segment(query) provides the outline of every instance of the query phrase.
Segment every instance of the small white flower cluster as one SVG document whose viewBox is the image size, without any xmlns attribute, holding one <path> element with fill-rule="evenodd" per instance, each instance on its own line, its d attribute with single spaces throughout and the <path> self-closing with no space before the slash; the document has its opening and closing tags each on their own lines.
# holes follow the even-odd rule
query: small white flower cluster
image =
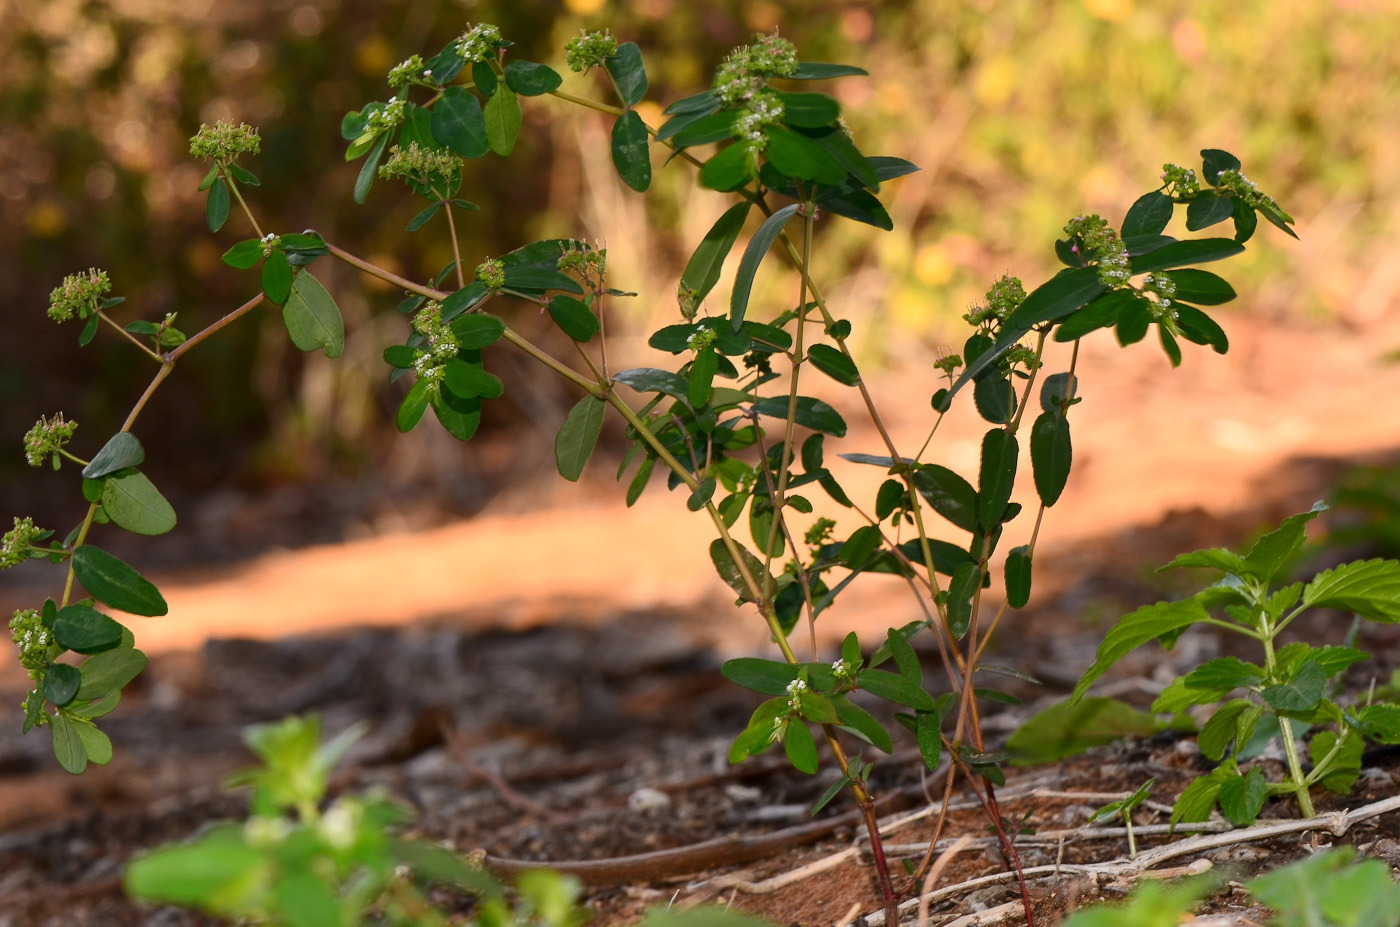
<svg viewBox="0 0 1400 927">
<path fill-rule="evenodd" d="M 58 449 L 72 439 L 78 423 L 65 421 L 61 412 L 50 418 L 42 416 L 26 434 L 23 440 L 26 459 L 29 465 L 35 467 L 40 466 L 46 457 L 52 455 L 54 468 L 58 468 Z"/>
<path fill-rule="evenodd" d="M 292 832 L 294 828 L 292 822 L 285 817 L 254 814 L 244 823 L 243 833 L 245 842 L 250 846 L 262 848 L 274 846 L 284 841 Z"/>
<path fill-rule="evenodd" d="M 717 332 L 709 328 L 699 328 L 687 338 L 687 348 L 693 352 L 698 352 L 711 345 L 717 340 L 718 336 Z"/>
<path fill-rule="evenodd" d="M 1231 192 L 1251 208 L 1257 208 L 1263 206 L 1277 208 L 1277 204 L 1273 199 L 1260 191 L 1257 185 L 1238 169 L 1222 170 L 1217 179 L 1218 186 Z"/>
<path fill-rule="evenodd" d="M 414 54 L 390 70 L 387 77 L 387 81 L 392 88 L 398 88 L 420 77 L 431 77 L 431 71 L 425 70 L 421 56 Z"/>
<path fill-rule="evenodd" d="M 457 39 L 455 47 L 458 55 L 465 61 L 473 63 L 487 60 L 496 56 L 496 51 L 501 38 L 499 28 L 491 24 L 484 23 L 473 26 Z"/>
<path fill-rule="evenodd" d="M 413 370 L 418 377 L 427 381 L 434 389 L 444 376 L 446 362 L 458 354 L 459 344 L 449 325 L 442 320 L 440 303 L 431 300 L 415 314 L 412 323 L 414 330 L 424 337 L 424 341 L 413 363 Z"/>
<path fill-rule="evenodd" d="M 44 626 L 39 612 L 31 609 L 15 611 L 9 623 L 13 641 L 19 650 L 19 661 L 28 672 L 31 679 L 38 679 L 48 662 L 48 651 L 52 643 L 52 633 Z"/>
<path fill-rule="evenodd" d="M 1168 275 L 1164 273 L 1149 273 L 1144 277 L 1142 288 L 1143 292 L 1155 294 L 1156 298 L 1150 310 L 1154 320 L 1161 321 L 1165 320 L 1176 321 L 1178 317 L 1178 310 L 1174 307 L 1172 297 L 1176 295 L 1177 287 L 1175 281 Z"/>
<path fill-rule="evenodd" d="M 796 72 L 798 65 L 796 50 L 792 43 L 780 37 L 776 32 L 766 36 L 757 36 L 755 45 L 735 48 L 718 69 L 713 87 L 716 96 L 723 104 L 732 106 L 748 100 L 763 90 L 771 77 L 786 77 Z"/>
<path fill-rule="evenodd" d="M 839 658 L 831 663 L 831 669 L 833 674 L 837 680 L 843 680 L 849 678 L 853 673 L 853 667 L 843 658 Z"/>
<path fill-rule="evenodd" d="M 268 257 L 280 244 L 281 238 L 274 233 L 268 233 L 260 239 L 263 256 Z"/>
<path fill-rule="evenodd" d="M 786 688 L 789 708 L 795 712 L 800 712 L 801 708 L 801 693 L 807 690 L 807 684 L 804 680 L 796 679 L 789 683 Z"/>
<path fill-rule="evenodd" d="M 1131 275 L 1131 268 L 1126 246 L 1112 227 L 1099 215 L 1093 214 L 1088 216 L 1079 216 L 1069 222 L 1063 230 L 1070 236 L 1080 238 L 1091 255 L 1098 263 L 1098 276 L 1106 287 L 1115 288 L 1126 284 Z"/>
<path fill-rule="evenodd" d="M 367 119 L 366 130 L 378 132 L 386 131 L 395 127 L 402 123 L 406 117 L 406 110 L 407 104 L 405 100 L 393 99 L 383 109 L 372 112 Z"/>
<path fill-rule="evenodd" d="M 321 818 L 318 824 L 318 831 L 323 841 L 335 850 L 346 851 L 353 847 L 358 839 L 360 826 L 364 815 L 364 808 L 359 802 L 352 799 L 342 799 L 331 806 Z"/>
<path fill-rule="evenodd" d="M 737 123 L 739 138 L 748 145 L 751 152 L 758 153 L 766 149 L 768 142 L 766 128 L 782 120 L 785 110 L 782 100 L 774 93 L 765 90 L 749 99 Z"/>
<path fill-rule="evenodd" d="M 1175 164 L 1168 163 L 1163 165 L 1163 171 L 1161 178 L 1166 184 L 1168 188 L 1168 194 L 1182 200 L 1191 200 L 1199 193 L 1199 183 L 1195 171 Z"/>
</svg>

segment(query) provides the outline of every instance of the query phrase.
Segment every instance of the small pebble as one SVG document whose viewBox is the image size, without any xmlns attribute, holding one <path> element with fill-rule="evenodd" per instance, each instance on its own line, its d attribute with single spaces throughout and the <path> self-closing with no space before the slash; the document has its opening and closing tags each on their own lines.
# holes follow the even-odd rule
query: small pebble
<svg viewBox="0 0 1400 927">
<path fill-rule="evenodd" d="M 665 793 L 652 787 L 643 787 L 634 791 L 629 797 L 627 802 L 629 810 L 637 814 L 646 814 L 651 812 L 668 808 L 671 804 L 671 798 Z"/>
</svg>

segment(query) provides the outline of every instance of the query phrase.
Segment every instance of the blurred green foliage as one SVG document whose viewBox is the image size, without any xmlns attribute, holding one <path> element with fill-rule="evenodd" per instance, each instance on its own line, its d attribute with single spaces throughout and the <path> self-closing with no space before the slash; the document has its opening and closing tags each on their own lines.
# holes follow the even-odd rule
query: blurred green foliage
<svg viewBox="0 0 1400 927">
<path fill-rule="evenodd" d="M 561 65 L 563 43 L 582 27 L 604 27 L 644 48 L 653 87 L 640 112 L 655 125 L 662 105 L 704 86 L 727 50 L 777 26 L 809 59 L 859 62 L 872 77 L 834 84 L 863 150 L 910 158 L 925 170 L 901 181 L 889 205 L 897 231 L 879 236 L 833 223 L 823 273 L 839 303 L 868 318 L 868 358 L 913 359 L 1001 273 L 1013 268 L 1034 283 L 1054 269 L 1051 253 L 1019 254 L 1015 242 L 1048 240 L 1079 210 L 1120 217 L 1164 152 L 1186 164 L 1204 146 L 1235 151 L 1298 216 L 1302 248 L 1267 241 L 1244 260 L 1237 283 L 1245 308 L 1366 320 L 1387 309 L 1400 285 L 1379 269 L 1400 257 L 1400 147 L 1389 138 L 1400 103 L 1400 18 L 1391 0 L 1073 0 L 896 0 L 868 3 L 806 0 L 435 2 L 431 0 L 318 0 L 260 5 L 218 0 L 53 0 L 6 7 L 0 41 L 0 289 L 11 333 L 0 353 L 0 437 L 15 449 L 0 455 L 0 503 L 41 515 L 68 501 L 44 497 L 57 483 L 25 472 L 17 440 L 39 414 L 64 410 L 95 448 L 150 375 L 128 347 L 104 337 L 79 366 L 73 332 L 55 331 L 42 314 L 48 291 L 68 272 L 105 266 L 132 319 L 179 311 L 191 330 L 246 299 L 245 284 L 217 258 L 246 228 L 209 236 L 197 187 L 204 168 L 187 157 L 187 139 L 201 123 L 227 118 L 261 127 L 259 211 L 283 232 L 315 227 L 336 243 L 418 278 L 432 275 L 447 261 L 447 246 L 400 234 L 416 205 L 384 184 L 359 208 L 348 197 L 356 166 L 343 164 L 340 116 L 370 98 L 387 99 L 386 71 L 410 53 L 439 47 L 473 21 L 495 21 L 523 57 Z M 394 291 L 365 284 L 342 271 L 331 280 L 355 334 L 335 365 L 288 351 L 277 320 L 265 315 L 201 349 L 201 364 L 180 370 L 190 388 L 162 392 L 144 426 L 176 442 L 189 492 L 235 478 L 274 483 L 336 473 L 374 472 L 404 440 L 460 463 L 465 449 L 444 450 L 427 435 L 384 440 L 398 396 L 382 379 L 377 351 L 402 333 Z M 495 183 L 496 158 L 472 162 L 462 193 L 484 207 L 461 232 L 468 264 L 545 234 L 608 238 L 617 283 L 642 292 L 639 323 L 668 313 L 683 258 L 711 222 L 688 169 L 672 164 L 646 199 L 621 187 L 608 165 L 606 123 L 565 108 L 527 121 L 519 153 L 538 184 Z M 572 398 L 546 384 L 524 388 L 514 410 L 554 428 Z M 565 90 L 598 97 L 597 89 L 571 76 Z M 178 450 L 153 446 L 153 463 Z"/>
</svg>

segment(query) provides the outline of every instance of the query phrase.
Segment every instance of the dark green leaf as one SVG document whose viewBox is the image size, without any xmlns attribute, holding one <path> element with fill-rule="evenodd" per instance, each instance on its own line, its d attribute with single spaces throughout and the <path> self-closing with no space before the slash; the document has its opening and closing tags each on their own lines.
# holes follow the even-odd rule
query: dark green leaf
<svg viewBox="0 0 1400 927">
<path fill-rule="evenodd" d="M 406 232 L 411 233 L 417 230 L 427 223 L 437 212 L 443 205 L 441 201 L 433 203 L 415 215 L 408 224 L 405 229 Z"/>
<path fill-rule="evenodd" d="M 702 185 L 708 188 L 722 192 L 732 192 L 744 186 L 754 177 L 752 161 L 747 146 L 740 144 L 732 144 L 722 149 L 710 158 L 701 169 L 700 178 Z"/>
<path fill-rule="evenodd" d="M 619 45 L 614 54 L 607 58 L 604 63 L 605 67 L 615 84 L 624 107 L 633 107 L 643 99 L 648 88 L 648 81 L 640 49 L 635 43 L 627 42 Z"/>
<path fill-rule="evenodd" d="M 1008 555 L 1004 569 L 1008 605 L 1013 608 L 1023 608 L 1028 602 L 1031 589 L 1032 565 L 1028 547 L 1024 545 L 1012 549 Z"/>
<path fill-rule="evenodd" d="M 459 86 L 445 88 L 441 97 L 433 107 L 430 122 L 430 130 L 433 139 L 459 156 L 468 159 L 481 157 L 491 148 L 485 118 L 476 96 Z"/>
<path fill-rule="evenodd" d="M 480 362 L 472 362 L 459 357 L 451 358 L 445 363 L 443 384 L 450 393 L 461 399 L 472 399 L 476 398 L 493 399 L 502 395 L 504 387 L 500 379 L 486 371 Z"/>
<path fill-rule="evenodd" d="M 800 80 L 818 80 L 836 78 L 848 76 L 868 76 L 868 72 L 860 67 L 836 64 L 812 62 L 800 62 L 796 71 L 790 75 L 786 75 L 787 79 Z"/>
<path fill-rule="evenodd" d="M 89 317 L 80 334 L 78 341 L 80 347 L 85 346 L 94 339 L 101 317 L 95 313 Z"/>
<path fill-rule="evenodd" d="M 808 349 L 808 360 L 821 371 L 840 383 L 851 386 L 859 382 L 860 375 L 854 363 L 849 356 L 836 348 L 820 342 Z"/>
<path fill-rule="evenodd" d="M 1014 415 L 1017 403 L 1015 392 L 1010 380 L 996 371 L 988 370 L 976 382 L 974 389 L 974 400 L 978 413 L 987 421 L 994 424 L 1004 424 L 1010 422 Z"/>
<path fill-rule="evenodd" d="M 960 640 L 969 630 L 972 610 L 972 598 L 981 585 L 983 573 L 977 563 L 970 559 L 958 565 L 950 581 L 947 592 L 946 610 L 949 629 L 955 638 Z"/>
<path fill-rule="evenodd" d="M 627 506 L 631 507 L 639 499 L 647 484 L 654 469 L 656 458 L 648 455 L 642 461 L 629 484 L 625 499 Z M 732 521 L 727 523 L 727 527 L 732 526 Z"/>
<path fill-rule="evenodd" d="M 846 177 L 846 170 L 836 158 L 806 136 L 780 126 L 774 125 L 765 130 L 768 142 L 764 155 L 772 165 L 786 176 L 797 180 L 810 181 L 832 186 L 842 183 Z"/>
<path fill-rule="evenodd" d="M 551 67 L 543 64 L 517 59 L 509 62 L 505 68 L 505 81 L 518 94 L 522 96 L 537 96 L 549 93 L 559 88 L 562 83 L 562 76 Z"/>
<path fill-rule="evenodd" d="M 1295 671 L 1287 682 L 1266 687 L 1260 693 L 1261 698 L 1279 713 L 1296 713 L 1309 711 L 1317 707 L 1323 696 L 1327 680 L 1326 674 L 1315 660 L 1307 660 Z"/>
<path fill-rule="evenodd" d="M 1000 525 L 1007 508 L 1016 475 L 1019 451 L 1019 445 L 1016 437 L 1001 429 L 991 429 L 984 435 L 979 472 L 978 507 L 978 522 L 984 530 L 990 532 Z"/>
<path fill-rule="evenodd" d="M 775 212 L 763 223 L 750 240 L 741 259 L 732 291 L 730 314 L 731 325 L 737 331 L 743 322 L 756 273 L 761 262 L 772 244 L 787 223 L 800 207 L 801 203 L 794 203 Z"/>
<path fill-rule="evenodd" d="M 144 461 L 144 451 L 138 439 L 130 431 L 120 431 L 107 441 L 91 461 L 82 469 L 82 475 L 85 479 L 96 480 L 121 470 L 137 466 Z"/>
<path fill-rule="evenodd" d="M 585 343 L 591 340 L 601 329 L 599 320 L 585 303 L 569 295 L 559 294 L 551 298 L 548 307 L 549 314 L 562 331 L 575 341 Z"/>
<path fill-rule="evenodd" d="M 454 437 L 462 441 L 471 440 L 480 425 L 482 399 L 478 397 L 464 398 L 455 396 L 446 390 L 431 398 L 431 406 L 440 424 Z M 499 391 L 499 381 L 487 374 L 496 383 Z"/>
<path fill-rule="evenodd" d="M 690 370 L 687 379 L 687 398 L 691 406 L 698 409 L 709 401 L 714 379 L 719 367 L 719 358 L 712 345 L 705 345 L 696 355 L 690 366 Z"/>
<path fill-rule="evenodd" d="M 481 312 L 473 312 L 454 319 L 451 323 L 451 330 L 457 338 L 460 350 L 479 350 L 495 343 L 504 335 L 505 325 L 500 318 Z"/>
<path fill-rule="evenodd" d="M 841 545 L 838 552 L 838 557 L 849 569 L 858 570 L 864 567 L 882 544 L 882 537 L 878 528 L 872 525 L 862 525 L 854 530 L 850 536 Z"/>
<path fill-rule="evenodd" d="M 283 308 L 282 315 L 292 341 L 297 348 L 305 352 L 320 350 L 329 358 L 339 357 L 345 348 L 345 332 L 343 318 L 333 298 L 321 283 L 307 270 L 301 270 L 292 281 L 291 290 Z"/>
<path fill-rule="evenodd" d="M 401 403 L 396 413 L 395 421 L 397 429 L 402 433 L 406 433 L 416 427 L 421 420 L 432 400 L 433 394 L 428 380 L 419 379 L 410 389 Z"/>
<path fill-rule="evenodd" d="M 665 131 L 658 133 L 658 140 L 664 140 L 674 135 L 673 143 L 677 149 L 725 141 L 734 138 L 737 132 L 737 121 L 739 114 L 736 110 L 721 110 L 721 111 L 680 117 L 668 123 Z"/>
<path fill-rule="evenodd" d="M 1123 238 L 1145 235 L 1160 235 L 1173 216 L 1174 204 L 1171 197 L 1158 191 L 1153 191 L 1142 196 L 1131 205 L 1122 225 L 1121 234 Z"/>
<path fill-rule="evenodd" d="M 805 92 L 779 93 L 784 109 L 783 121 L 791 126 L 810 128 L 819 128 L 827 126 L 839 119 L 840 113 L 839 106 L 835 100 L 826 94 Z"/>
<path fill-rule="evenodd" d="M 721 667 L 722 674 L 728 679 L 738 685 L 766 695 L 777 696 L 786 694 L 787 685 L 799 677 L 800 669 L 796 664 L 752 658 L 739 658 L 727 661 Z"/>
<path fill-rule="evenodd" d="M 1145 336 L 1152 322 L 1150 303 L 1145 300 L 1136 300 L 1124 306 L 1120 312 L 1115 334 L 1120 344 L 1125 347 L 1141 341 Z"/>
<path fill-rule="evenodd" d="M 1255 210 L 1237 197 L 1233 200 L 1233 210 L 1232 214 L 1236 232 L 1234 237 L 1237 242 L 1244 244 L 1252 237 L 1257 227 L 1258 218 Z M 1289 235 L 1293 234 L 1289 229 Z"/>
<path fill-rule="evenodd" d="M 53 627 L 54 640 L 62 647 L 80 653 L 90 654 L 109 649 L 121 642 L 122 626 L 112 618 L 87 605 L 70 605 L 58 611 Z"/>
<path fill-rule="evenodd" d="M 723 540 L 718 538 L 710 543 L 710 557 L 720 577 L 745 601 L 756 601 L 754 594 L 749 588 Z M 766 582 L 770 589 L 773 585 L 772 577 L 765 570 L 762 563 L 740 544 L 735 541 L 749 574 L 762 588 Z"/>
<path fill-rule="evenodd" d="M 515 92 L 506 85 L 501 83 L 487 101 L 483 112 L 488 142 L 491 150 L 501 157 L 507 157 L 513 149 L 522 123 L 522 114 Z"/>
<path fill-rule="evenodd" d="M 1069 426 L 1066 417 L 1057 411 L 1042 413 L 1036 420 L 1032 428 L 1031 441 L 1031 453 L 1034 481 L 1041 500 L 1048 507 L 1053 506 L 1058 500 L 1066 484 L 1072 465 L 1072 446 Z"/>
<path fill-rule="evenodd" d="M 922 669 L 917 655 L 908 641 L 907 637 L 898 629 L 890 628 L 887 633 L 886 645 L 898 668 L 899 674 L 915 685 L 922 686 Z"/>
<path fill-rule="evenodd" d="M 633 110 L 628 109 L 615 121 L 611 136 L 611 152 L 614 165 L 619 175 L 630 188 L 639 192 L 645 192 L 651 184 L 652 176 L 647 130 L 640 116 Z"/>
<path fill-rule="evenodd" d="M 264 293 L 270 301 L 279 306 L 285 303 L 290 293 L 293 281 L 292 268 L 285 253 L 275 249 L 264 261 L 261 273 L 261 283 Z"/>
<path fill-rule="evenodd" d="M 660 392 L 679 400 L 688 402 L 688 385 L 685 379 L 672 372 L 655 368 L 634 368 L 614 374 L 613 381 L 622 383 L 639 392 Z"/>
<path fill-rule="evenodd" d="M 1233 202 L 1235 197 L 1228 195 L 1221 195 L 1214 192 L 1204 190 L 1187 206 L 1186 227 L 1189 231 L 1198 231 L 1224 221 L 1232 217 L 1234 209 Z"/>
<path fill-rule="evenodd" d="M 786 754 L 793 766 L 800 771 L 809 774 L 816 774 L 819 765 L 815 741 L 807 725 L 799 719 L 794 718 L 788 722 L 784 743 Z"/>
<path fill-rule="evenodd" d="M 964 479 L 954 472 L 942 466 L 929 464 L 921 466 L 914 474 L 915 487 L 937 513 L 957 527 L 970 532 L 977 531 L 978 498 L 976 490 Z"/>
<path fill-rule="evenodd" d="M 226 222 L 230 206 L 230 194 L 225 180 L 221 177 L 215 180 L 209 189 L 206 205 L 206 216 L 208 227 L 211 232 L 218 232 Z"/>
<path fill-rule="evenodd" d="M 1098 648 L 1095 662 L 1079 681 L 1072 696 L 1073 701 L 1080 699 L 1091 685 L 1124 655 L 1153 639 L 1172 634 L 1192 624 L 1206 621 L 1209 615 L 1198 601 L 1194 598 L 1176 602 L 1160 602 L 1154 605 L 1141 607 L 1123 618 L 1109 631 Z"/>
<path fill-rule="evenodd" d="M 575 481 L 579 479 L 600 435 L 606 406 L 606 401 L 588 394 L 576 404 L 568 414 L 556 437 L 555 454 L 559 473 L 567 480 Z"/>
<path fill-rule="evenodd" d="M 174 510 L 150 480 L 138 471 L 133 470 L 125 474 L 108 476 L 103 482 L 101 499 L 103 510 L 113 523 L 130 532 L 150 536 L 166 533 L 175 526 L 177 520 Z"/>
<path fill-rule="evenodd" d="M 798 425 L 839 438 L 845 436 L 847 427 L 843 419 L 833 407 L 815 398 L 797 396 L 794 420 Z M 759 414 L 779 418 L 786 418 L 789 410 L 789 396 L 775 396 L 756 402 L 752 408 Z"/>
<path fill-rule="evenodd" d="M 1263 680 L 1265 674 L 1262 668 L 1231 656 L 1211 660 L 1203 664 L 1184 677 L 1184 684 L 1189 688 L 1223 690 L 1227 692 L 1233 689 L 1253 685 Z"/>
<path fill-rule="evenodd" d="M 1159 341 L 1173 368 L 1180 366 L 1182 359 L 1180 347 L 1175 337 L 1165 325 L 1159 325 L 1158 329 Z"/>
<path fill-rule="evenodd" d="M 1227 152 L 1219 149 L 1202 149 L 1200 153 L 1203 159 L 1203 178 L 1213 186 L 1217 184 L 1219 174 L 1226 170 L 1240 170 L 1242 165 L 1238 158 Z"/>
<path fill-rule="evenodd" d="M 505 271 L 505 287 L 512 290 L 528 292 L 550 290 L 563 290 L 580 296 L 583 292 L 581 285 L 573 278 L 555 269 L 532 266 L 506 266 Z"/>
<path fill-rule="evenodd" d="M 723 263 L 741 231 L 752 205 L 747 200 L 727 209 L 711 228 L 690 258 L 681 277 L 680 283 L 683 290 L 687 290 L 693 312 L 702 302 L 716 284 L 720 276 Z"/>
<path fill-rule="evenodd" d="M 263 255 L 263 245 L 260 239 L 254 238 L 240 242 L 225 252 L 221 259 L 226 264 L 240 270 L 246 270 L 256 265 Z"/>
<path fill-rule="evenodd" d="M 1179 301 L 1175 306 L 1177 311 L 1179 327 L 1186 338 L 1194 343 L 1208 345 L 1218 354 L 1227 354 L 1229 346 L 1228 337 L 1222 328 L 1212 319 L 1202 311 Z"/>
<path fill-rule="evenodd" d="M 706 506 L 712 498 L 717 487 L 717 480 L 713 477 L 705 477 L 691 493 L 687 500 L 687 508 L 691 511 L 698 511 Z"/>
<path fill-rule="evenodd" d="M 1063 413 L 1065 403 L 1074 401 L 1077 391 L 1076 377 L 1068 373 L 1058 373 L 1046 377 L 1043 382 L 1040 394 L 1040 403 L 1043 411 Z"/>
<path fill-rule="evenodd" d="M 1126 288 L 1104 293 L 1068 317 L 1054 329 L 1054 339 L 1059 342 L 1073 341 L 1099 329 L 1116 325 L 1123 311 L 1128 307 L 1147 308 L 1147 301 L 1134 289 Z"/>
<path fill-rule="evenodd" d="M 78 668 L 70 664 L 60 663 L 51 663 L 43 676 L 42 694 L 49 703 L 59 707 L 67 705 L 73 700 L 81 684 L 81 674 Z"/>
<path fill-rule="evenodd" d="M 483 60 L 471 63 L 471 73 L 473 82 L 481 93 L 488 97 L 495 93 L 500 83 L 493 68 L 489 62 Z"/>
<path fill-rule="evenodd" d="M 1077 701 L 1072 699 L 1056 703 L 1034 715 L 1012 734 L 1005 744 L 1015 765 L 1034 765 L 1054 762 L 1125 737 L 1151 735 L 1162 728 L 1154 717 L 1118 700 L 1091 696 Z"/>
<path fill-rule="evenodd" d="M 380 161 L 389 141 L 389 133 L 380 136 L 360 169 L 353 191 L 353 199 L 358 204 L 365 203 L 369 191 L 374 181 Z"/>
<path fill-rule="evenodd" d="M 667 115 L 691 114 L 698 112 L 712 112 L 721 105 L 713 90 L 706 90 L 678 100 L 667 106 L 663 112 Z"/>
<path fill-rule="evenodd" d="M 906 490 L 903 482 L 893 479 L 888 479 L 880 487 L 877 494 L 875 510 L 877 520 L 883 521 L 896 511 L 906 505 Z"/>
<path fill-rule="evenodd" d="M 936 707 L 933 699 L 924 689 L 899 674 L 877 669 L 865 669 L 856 674 L 855 679 L 859 687 L 882 699 L 912 708 L 931 711 Z"/>
<path fill-rule="evenodd" d="M 1244 246 L 1231 239 L 1219 238 L 1206 238 L 1174 242 L 1131 260 L 1132 270 L 1134 274 L 1181 267 L 1188 265 L 1219 260 L 1244 252 Z"/>
<path fill-rule="evenodd" d="M 136 615 L 150 617 L 168 614 L 168 606 L 157 588 L 124 562 L 100 549 L 86 543 L 74 551 L 72 559 L 73 569 L 78 580 L 93 597 L 113 608 Z"/>
</svg>

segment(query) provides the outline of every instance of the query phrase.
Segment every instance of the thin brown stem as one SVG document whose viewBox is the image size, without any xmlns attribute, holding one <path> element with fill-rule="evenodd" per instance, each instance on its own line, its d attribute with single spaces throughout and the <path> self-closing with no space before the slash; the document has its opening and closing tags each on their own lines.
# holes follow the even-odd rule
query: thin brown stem
<svg viewBox="0 0 1400 927">
<path fill-rule="evenodd" d="M 449 228 L 449 235 L 454 257 L 454 265 L 459 289 L 466 287 L 462 264 L 459 243 L 452 211 L 452 204 L 450 198 L 443 202 Z"/>
<path fill-rule="evenodd" d="M 163 357 L 140 340 L 133 334 L 117 323 L 103 312 L 99 310 L 97 314 L 101 320 L 110 326 L 144 353 L 158 362 L 163 362 Z"/>
<path fill-rule="evenodd" d="M 263 238 L 264 234 L 260 226 L 243 197 L 237 184 L 232 177 L 226 165 L 220 172 L 226 185 L 233 194 L 253 228 L 258 238 Z"/>
<path fill-rule="evenodd" d="M 168 363 L 172 364 L 193 347 L 257 307 L 265 298 L 264 294 L 260 293 L 214 323 L 189 338 L 166 355 L 164 359 Z"/>
</svg>

